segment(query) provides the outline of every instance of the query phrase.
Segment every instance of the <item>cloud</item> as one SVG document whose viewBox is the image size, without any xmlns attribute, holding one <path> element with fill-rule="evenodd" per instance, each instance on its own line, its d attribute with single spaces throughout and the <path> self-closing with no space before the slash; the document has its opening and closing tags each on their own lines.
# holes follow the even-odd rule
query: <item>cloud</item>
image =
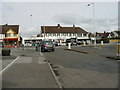
<svg viewBox="0 0 120 90">
<path fill-rule="evenodd" d="M 111 18 L 113 17 L 110 18 L 103 18 L 95 19 L 95 28 L 94 28 L 93 24 L 94 26 L 93 21 L 94 20 L 89 17 L 85 16 L 81 16 L 74 14 L 70 14 L 72 13 L 68 14 L 60 15 L 56 15 L 52 18 L 54 19 L 56 23 L 60 23 L 65 25 L 69 25 L 73 24 L 78 25 L 87 31 L 93 32 L 97 32 L 95 31 L 99 32 L 110 31 L 117 30 L 118 26 L 118 18 L 116 17 Z"/>
<path fill-rule="evenodd" d="M 112 18 L 100 18 L 95 20 L 95 29 L 93 26 L 93 20 L 89 18 L 91 17 L 80 16 L 73 14 L 68 14 L 64 15 L 57 15 L 52 18 L 54 19 L 56 23 L 65 24 L 62 26 L 66 25 L 71 26 L 72 24 L 76 24 L 75 25 L 80 27 L 89 32 L 93 32 L 91 33 L 97 32 L 112 31 L 117 30 L 118 26 L 118 21 L 116 17 Z M 23 28 L 20 29 L 23 37 L 31 37 L 32 35 L 36 35 L 40 33 L 40 24 L 38 27 L 34 27 L 33 29 L 33 27 Z"/>
<path fill-rule="evenodd" d="M 10 11 L 14 11 L 16 9 L 11 6 L 9 6 L 5 4 L 4 4 L 2 5 L 3 9 L 3 10 L 7 11 L 5 10 Z"/>
<path fill-rule="evenodd" d="M 118 22 L 117 17 L 113 17 L 115 18 L 108 18 L 110 19 L 104 18 L 98 19 L 96 20 L 96 24 L 95 24 L 98 31 L 111 31 L 119 29 L 118 28 Z"/>
<path fill-rule="evenodd" d="M 82 23 L 87 23 L 91 22 L 91 19 L 89 17 L 85 17 L 81 16 L 71 13 L 67 14 L 61 15 L 57 15 L 53 16 L 54 21 L 57 23 L 66 24 L 64 25 L 69 25 L 73 24 L 80 25 Z"/>
<path fill-rule="evenodd" d="M 27 28 L 21 28 L 20 30 L 21 36 L 26 37 L 31 37 L 32 35 L 36 35 L 36 37 L 38 33 L 39 34 L 40 33 L 40 29 L 37 27 L 33 28 L 35 27 L 31 27 Z"/>
<path fill-rule="evenodd" d="M 14 7 L 8 6 L 5 8 L 10 11 L 14 11 L 16 9 L 12 8 Z"/>
</svg>

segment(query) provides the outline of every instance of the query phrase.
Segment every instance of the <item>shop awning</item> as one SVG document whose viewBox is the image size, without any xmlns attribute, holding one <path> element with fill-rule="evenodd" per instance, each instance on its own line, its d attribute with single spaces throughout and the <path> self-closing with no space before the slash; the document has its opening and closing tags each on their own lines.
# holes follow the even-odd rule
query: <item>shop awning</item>
<svg viewBox="0 0 120 90">
<path fill-rule="evenodd" d="M 18 38 L 4 38 L 3 41 L 18 41 Z"/>
</svg>

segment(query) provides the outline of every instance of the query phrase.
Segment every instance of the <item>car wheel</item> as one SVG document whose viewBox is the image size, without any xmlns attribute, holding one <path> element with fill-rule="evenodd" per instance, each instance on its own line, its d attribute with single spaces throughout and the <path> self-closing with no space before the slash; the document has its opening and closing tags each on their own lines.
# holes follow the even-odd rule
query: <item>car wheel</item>
<svg viewBox="0 0 120 90">
<path fill-rule="evenodd" d="M 54 49 L 51 51 L 54 52 Z"/>
<path fill-rule="evenodd" d="M 44 50 L 45 49 L 41 48 L 41 52 L 44 52 Z"/>
</svg>

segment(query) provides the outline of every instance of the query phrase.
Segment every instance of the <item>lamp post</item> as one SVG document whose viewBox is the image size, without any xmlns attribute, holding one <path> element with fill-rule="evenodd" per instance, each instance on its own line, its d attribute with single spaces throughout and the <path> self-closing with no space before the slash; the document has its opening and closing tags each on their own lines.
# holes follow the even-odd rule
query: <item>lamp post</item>
<svg viewBox="0 0 120 90">
<path fill-rule="evenodd" d="M 45 39 L 45 26 L 43 26 L 44 34 L 44 41 Z"/>
<path fill-rule="evenodd" d="M 32 14 L 30 15 L 31 19 L 31 27 L 32 25 L 32 17 L 33 15 Z"/>
<path fill-rule="evenodd" d="M 93 3 L 90 3 L 86 6 L 90 6 L 92 4 L 93 6 L 93 24 L 94 36 L 94 45 L 96 45 L 96 38 L 95 25 L 95 4 Z"/>
</svg>

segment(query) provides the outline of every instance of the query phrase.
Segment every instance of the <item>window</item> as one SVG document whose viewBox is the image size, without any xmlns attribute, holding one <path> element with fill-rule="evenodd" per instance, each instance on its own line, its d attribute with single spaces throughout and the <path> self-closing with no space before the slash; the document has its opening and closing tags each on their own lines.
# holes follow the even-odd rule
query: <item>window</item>
<svg viewBox="0 0 120 90">
<path fill-rule="evenodd" d="M 6 34 L 5 33 L 5 37 L 10 37 L 10 33 Z"/>
<path fill-rule="evenodd" d="M 60 37 L 60 33 L 58 33 L 59 38 Z"/>
<path fill-rule="evenodd" d="M 51 36 L 51 33 L 49 33 L 48 36 Z"/>
<path fill-rule="evenodd" d="M 68 36 L 70 36 L 70 33 L 68 33 Z"/>
<path fill-rule="evenodd" d="M 83 36 L 86 36 L 86 34 L 83 34 Z"/>
<path fill-rule="evenodd" d="M 80 37 L 83 35 L 80 33 L 77 35 Z"/>
<path fill-rule="evenodd" d="M 65 36 L 65 33 L 62 35 Z"/>
<path fill-rule="evenodd" d="M 76 38 L 78 35 L 79 34 L 76 34 Z"/>
<path fill-rule="evenodd" d="M 74 36 L 76 36 L 75 32 L 73 35 Z"/>
<path fill-rule="evenodd" d="M 17 34 L 14 34 L 14 37 L 17 37 Z"/>
<path fill-rule="evenodd" d="M 55 33 L 53 33 L 53 36 L 55 36 Z"/>
</svg>

